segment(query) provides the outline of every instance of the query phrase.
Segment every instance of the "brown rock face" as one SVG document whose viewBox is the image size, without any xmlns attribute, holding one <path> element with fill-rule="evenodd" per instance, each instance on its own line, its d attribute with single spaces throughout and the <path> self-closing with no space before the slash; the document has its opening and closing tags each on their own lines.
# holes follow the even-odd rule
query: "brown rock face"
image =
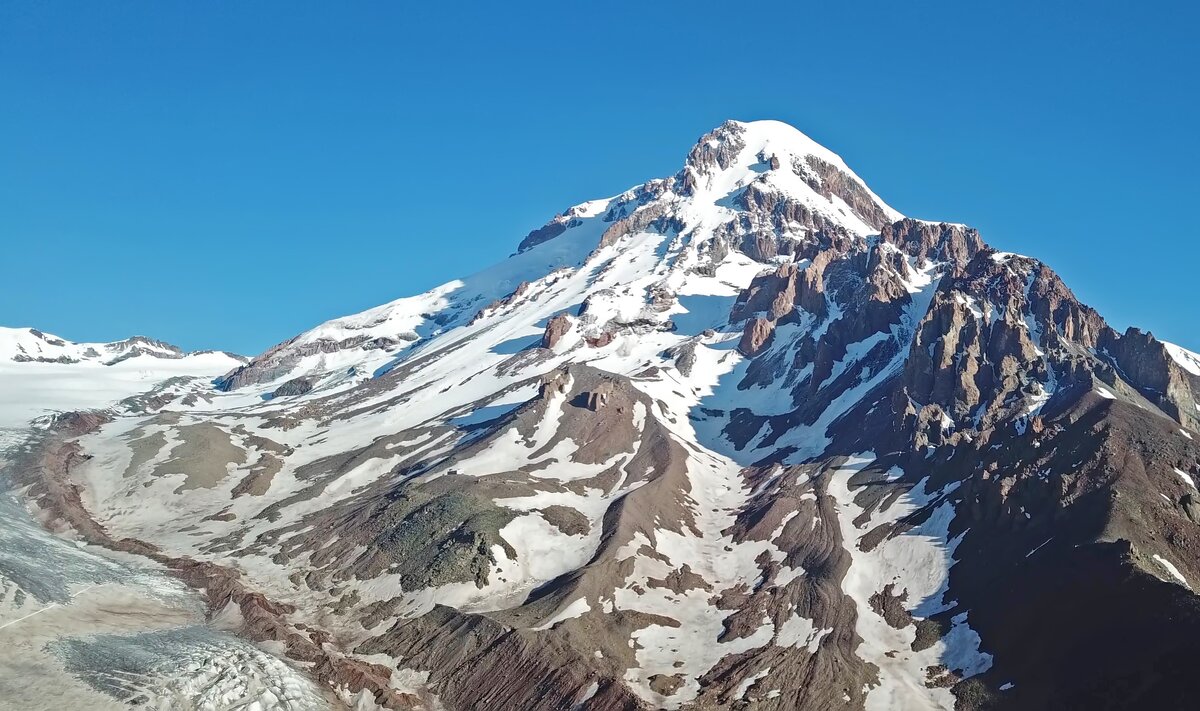
<svg viewBox="0 0 1200 711">
<path fill-rule="evenodd" d="M 629 215 L 616 220 L 604 231 L 598 246 L 598 250 L 615 244 L 625 237 L 646 230 L 653 230 L 664 234 L 674 231 L 679 231 L 684 226 L 670 212 L 667 205 L 659 204 L 652 204 L 636 211 Z"/>
<path fill-rule="evenodd" d="M 748 288 L 740 293 L 732 313 L 732 319 L 736 321 L 764 311 L 769 312 L 772 319 L 778 319 L 790 312 L 795 302 L 797 267 L 794 263 L 782 264 L 775 272 L 760 275 L 755 277 Z"/>
<path fill-rule="evenodd" d="M 930 223 L 906 218 L 897 222 L 882 226 L 880 239 L 884 242 L 894 244 L 908 255 L 925 259 L 950 262 L 956 269 L 963 267 L 977 254 L 986 247 L 977 231 L 964 226 L 946 223 Z"/>
<path fill-rule="evenodd" d="M 828 311 L 825 296 L 824 273 L 830 263 L 843 254 L 835 249 L 828 249 L 820 252 L 814 256 L 810 265 L 803 270 L 796 293 L 796 305 L 819 317 L 824 317 Z"/>
<path fill-rule="evenodd" d="M 609 344 L 614 340 L 615 336 L 612 331 L 605 331 L 598 336 L 585 338 L 585 340 L 588 346 L 594 348 L 600 348 Z"/>
<path fill-rule="evenodd" d="M 1200 605 L 1186 586 L 1174 584 L 1153 555 L 1173 560 L 1183 576 L 1192 581 L 1198 538 L 1183 501 L 1191 496 L 1191 487 L 1169 472 L 1176 461 L 1194 461 L 1200 454 L 1194 441 L 1172 435 L 1178 425 L 1123 401 L 1096 397 L 1083 390 L 1078 398 L 1020 436 L 1009 430 L 950 466 L 958 477 L 966 467 L 975 471 L 962 483 L 959 525 L 974 553 L 952 575 L 952 592 L 972 613 L 972 623 L 999 664 L 987 676 L 1014 684 L 1013 691 L 993 704 L 971 703 L 967 709 L 1042 709 L 1071 708 L 1117 709 L 1186 707 L 1189 687 L 1158 674 L 1163 665 L 1183 664 L 1200 649 L 1193 630 L 1200 626 Z M 1036 632 L 1041 643 L 1030 646 L 1027 636 Z M 1122 639 L 1119 645 L 1102 643 L 1102 639 Z M 1023 611 L 1018 616 L 1006 612 L 1015 606 Z"/>
<path fill-rule="evenodd" d="M 773 272 L 756 276 L 750 286 L 740 294 L 731 314 L 732 320 L 737 321 L 762 312 L 767 318 L 757 318 L 747 323 L 740 349 L 744 354 L 758 353 L 777 323 L 788 318 L 799 308 L 819 318 L 823 318 L 827 313 L 824 278 L 824 272 L 830 263 L 843 254 L 834 249 L 820 251 L 813 259 L 811 263 L 801 271 L 796 263 L 784 263 Z"/>
<path fill-rule="evenodd" d="M 440 606 L 420 618 L 399 622 L 385 633 L 362 644 L 356 651 L 365 654 L 385 653 L 406 659 L 415 667 L 430 670 L 431 686 L 446 709 L 527 709 L 531 711 L 557 711 L 572 707 L 575 699 L 583 698 L 591 684 L 596 684 L 596 691 L 587 701 L 586 708 L 601 711 L 627 711 L 647 708 L 602 663 L 555 636 L 511 629 L 480 615 L 468 615 Z"/>
<path fill-rule="evenodd" d="M 744 355 L 752 357 L 762 351 L 768 343 L 774 330 L 774 323 L 768 319 L 755 317 L 747 322 L 738 349 Z"/>
<path fill-rule="evenodd" d="M 532 231 L 524 238 L 518 246 L 518 253 L 526 251 L 538 245 L 551 240 L 559 236 L 569 229 L 582 224 L 580 207 L 576 206 L 556 216 L 548 223 L 542 227 Z"/>
<path fill-rule="evenodd" d="M 809 170 L 819 179 L 815 180 L 804 169 L 795 171 L 817 192 L 827 198 L 834 196 L 841 198 L 867 224 L 879 230 L 890 222 L 890 218 L 863 186 L 836 167 L 814 156 L 808 156 L 805 160 Z"/>
<path fill-rule="evenodd" d="M 1138 390 L 1142 395 L 1190 428 L 1200 431 L 1200 412 L 1193 403 L 1200 402 L 1200 377 L 1187 372 L 1167 353 L 1164 345 L 1151 334 L 1130 326 L 1122 336 L 1110 329 L 1101 330 L 1098 349 L 1112 357 L 1120 371 Z"/>
<path fill-rule="evenodd" d="M 558 314 L 550 319 L 545 329 L 541 343 L 542 348 L 553 349 L 565 334 L 571 329 L 572 321 L 570 317 L 565 314 Z"/>
<path fill-rule="evenodd" d="M 517 302 L 523 296 L 529 291 L 530 285 L 529 281 L 521 281 L 514 290 L 505 296 L 492 302 L 487 306 L 479 310 L 467 324 L 472 325 L 487 317 L 497 313 Z"/>
<path fill-rule="evenodd" d="M 845 235 L 844 228 L 817 212 L 812 211 L 806 204 L 781 193 L 772 186 L 755 182 L 746 187 L 737 199 L 737 204 L 745 211 L 743 227 L 742 251 L 756 260 L 766 261 L 780 254 L 790 254 L 794 252 L 793 238 L 798 228 L 811 235 L 821 233 L 833 235 Z M 817 244 L 824 240 L 818 239 L 808 241 Z"/>
<path fill-rule="evenodd" d="M 745 145 L 742 135 L 745 130 L 735 122 L 728 121 L 700 138 L 689 154 L 684 168 L 676 178 L 680 195 L 693 195 L 699 181 L 715 170 L 728 168 Z"/>
</svg>

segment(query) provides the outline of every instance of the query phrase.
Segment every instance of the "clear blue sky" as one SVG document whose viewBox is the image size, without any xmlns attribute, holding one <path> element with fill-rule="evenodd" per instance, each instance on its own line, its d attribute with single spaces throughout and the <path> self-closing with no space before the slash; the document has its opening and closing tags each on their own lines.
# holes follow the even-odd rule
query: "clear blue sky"
<svg viewBox="0 0 1200 711">
<path fill-rule="evenodd" d="M 479 269 L 511 253 L 524 234 L 564 207 L 677 171 L 694 139 L 726 118 L 786 120 L 837 152 L 884 198 L 907 215 L 975 224 L 994 246 L 1043 258 L 1116 326 L 1136 325 L 1200 351 L 1200 139 L 1200 69 L 1195 34 L 1200 18 L 1192 3 L 697 3 L 482 3 L 62 2 L 2 0 L 0 12 L 0 324 L 35 326 L 77 340 L 110 340 L 141 332 L 194 348 L 223 348 L 252 354 L 330 317 L 351 313 Z"/>
</svg>

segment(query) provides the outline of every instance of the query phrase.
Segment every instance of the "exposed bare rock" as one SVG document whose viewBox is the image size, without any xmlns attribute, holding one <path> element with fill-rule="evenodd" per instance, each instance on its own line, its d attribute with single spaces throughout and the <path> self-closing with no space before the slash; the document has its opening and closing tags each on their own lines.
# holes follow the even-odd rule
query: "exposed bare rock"
<svg viewBox="0 0 1200 711">
<path fill-rule="evenodd" d="M 407 664 L 430 673 L 430 686 L 442 703 L 451 708 L 517 708 L 541 711 L 556 711 L 584 697 L 593 683 L 596 691 L 587 701 L 587 708 L 608 711 L 647 708 L 589 653 L 574 648 L 571 641 L 545 634 L 525 633 L 509 629 L 480 615 L 465 615 L 441 605 L 423 617 L 398 623 L 386 633 L 360 645 L 355 651 L 366 654 L 385 653 L 405 660 Z"/>
<path fill-rule="evenodd" d="M 171 344 L 162 341 L 141 336 L 135 336 L 128 339 L 110 344 L 109 347 L 121 353 L 104 364 L 110 365 L 141 356 L 174 359 L 182 358 L 184 354 L 182 350 Z"/>
<path fill-rule="evenodd" d="M 388 339 L 364 335 L 337 341 L 326 339 L 319 339 L 302 343 L 293 339 L 276 346 L 215 381 L 219 389 L 229 391 L 256 384 L 269 382 L 290 373 L 301 359 L 307 356 L 325 353 L 333 353 L 350 349 L 376 349 L 387 350 L 395 348 L 402 342 L 417 340 L 416 334 L 401 334 L 399 339 Z"/>
<path fill-rule="evenodd" d="M 347 657 L 329 650 L 286 618 L 296 610 L 293 606 L 276 602 L 245 586 L 236 570 L 208 562 L 163 554 L 156 546 L 131 538 L 116 539 L 92 517 L 83 504 L 76 487 L 69 482 L 70 471 L 83 459 L 76 438 L 94 431 L 109 419 L 106 415 L 94 413 L 69 413 L 56 419 L 51 430 L 16 462 L 13 471 L 36 471 L 30 478 L 37 503 L 53 522 L 67 525 L 86 541 L 119 551 L 148 557 L 163 565 L 188 585 L 204 591 L 210 610 L 215 613 L 231 606 L 236 608 L 242 621 L 241 634 L 257 642 L 281 642 L 291 658 L 313 663 L 311 674 L 331 687 L 345 687 L 356 693 L 366 689 L 384 709 L 417 709 L 419 698 L 390 689 L 390 670 Z"/>
<path fill-rule="evenodd" d="M 541 347 L 549 349 L 553 349 L 558 343 L 570 330 L 573 323 L 570 317 L 565 314 L 558 314 L 550 319 L 546 326 L 541 343 Z"/>
<path fill-rule="evenodd" d="M 754 356 L 763 350 L 768 344 L 774 329 L 774 323 L 768 319 L 756 317 L 747 322 L 738 348 L 741 353 L 748 356 Z"/>
<path fill-rule="evenodd" d="M 555 217 L 543 227 L 531 231 L 518 245 L 518 253 L 524 252 L 538 245 L 551 240 L 559 236 L 569 229 L 582 225 L 582 218 L 587 216 L 586 206 L 580 205 L 571 208 Z"/>
<path fill-rule="evenodd" d="M 515 303 L 530 290 L 531 284 L 527 281 L 521 281 L 514 290 L 507 295 L 494 301 L 487 306 L 479 310 L 467 324 L 472 325 L 487 317 L 505 309 Z"/>
<path fill-rule="evenodd" d="M 368 507 L 350 510 L 336 509 L 313 519 L 316 526 L 308 532 L 290 537 L 280 548 L 284 560 L 301 555 L 305 551 L 316 551 L 311 560 L 318 567 L 340 559 L 344 573 L 368 580 L 389 571 L 397 575 L 404 589 L 416 589 L 464 581 L 481 588 L 490 581 L 490 568 L 496 563 L 494 548 L 516 555 L 511 546 L 498 533 L 516 515 L 461 487 L 466 483 L 461 477 L 447 476 L 423 487 L 406 487 Z M 346 562 L 356 545 L 368 545 L 368 552 Z M 334 544 L 328 538 L 336 531 L 355 531 L 352 537 L 343 534 Z M 314 572 L 313 582 L 325 576 Z"/>
<path fill-rule="evenodd" d="M 665 234 L 682 230 L 684 225 L 673 216 L 666 205 L 651 205 L 640 209 L 627 216 L 614 221 L 605 231 L 602 236 L 597 249 L 602 249 L 615 244 L 623 238 L 641 231 L 652 230 Z"/>
<path fill-rule="evenodd" d="M 1029 305 L 1039 324 L 1044 324 L 1044 337 L 1050 339 L 1047 344 L 1053 346 L 1060 335 L 1063 339 L 1091 348 L 1095 347 L 1103 331 L 1107 328 L 1103 320 L 1095 310 L 1080 303 L 1061 279 L 1047 266 L 1039 262 L 1035 265 L 1035 275 L 1029 287 Z"/>
<path fill-rule="evenodd" d="M 1167 352 L 1162 342 L 1152 335 L 1131 326 L 1120 336 L 1109 328 L 1100 333 L 1098 348 L 1113 357 L 1120 371 L 1140 393 L 1191 429 L 1200 431 L 1200 409 L 1194 404 L 1200 401 L 1200 377 L 1186 371 Z"/>
<path fill-rule="evenodd" d="M 893 627 L 897 629 L 902 629 L 914 623 L 912 615 L 903 605 L 908 596 L 906 591 L 902 591 L 897 595 L 894 589 L 896 584 L 889 583 L 871 597 L 870 601 L 873 609 Z"/>
<path fill-rule="evenodd" d="M 712 586 L 701 576 L 693 572 L 685 562 L 681 568 L 673 570 L 663 579 L 659 580 L 652 579 L 647 582 L 652 587 L 662 587 L 677 593 L 683 593 L 692 589 L 712 590 Z"/>
<path fill-rule="evenodd" d="M 833 261 L 843 253 L 834 249 L 828 249 L 820 252 L 814 256 L 811 262 L 800 274 L 795 300 L 798 306 L 820 318 L 824 317 L 827 313 L 827 305 L 825 297 L 824 272 Z"/>
<path fill-rule="evenodd" d="M 893 244 L 910 256 L 926 260 L 948 261 L 956 270 L 962 268 L 984 249 L 984 244 L 977 231 L 962 225 L 947 223 L 933 223 L 907 218 L 894 223 L 883 225 L 880 238 L 883 242 Z"/>
<path fill-rule="evenodd" d="M 524 238 L 518 246 L 518 252 L 522 252 L 537 245 L 550 240 L 560 235 L 570 227 L 577 226 L 581 222 L 568 218 L 564 215 L 560 215 L 542 227 L 532 231 Z"/>
<path fill-rule="evenodd" d="M 728 121 L 699 139 L 687 157 L 684 169 L 677 178 L 680 193 L 684 195 L 692 195 L 700 178 L 710 175 L 713 171 L 728 168 L 745 144 L 741 137 L 745 130 L 737 122 Z"/>
<path fill-rule="evenodd" d="M 690 376 L 696 361 L 696 344 L 693 340 L 668 350 L 666 355 L 673 359 L 676 368 L 685 376 Z"/>
<path fill-rule="evenodd" d="M 772 320 L 777 320 L 791 312 L 796 302 L 796 284 L 798 268 L 793 262 L 782 265 L 773 272 L 760 275 L 754 278 L 750 286 L 740 294 L 731 315 L 732 320 L 737 321 L 755 314 L 766 312 Z"/>
<path fill-rule="evenodd" d="M 815 156 L 808 156 L 804 161 L 808 170 L 801 169 L 796 171 L 819 193 L 827 197 L 836 196 L 844 202 L 871 227 L 879 229 L 891 222 L 890 216 L 880 206 L 877 199 L 870 194 L 862 184 L 848 176 L 837 167 Z"/>
<path fill-rule="evenodd" d="M 794 249 L 792 235 L 825 233 L 839 235 L 844 233 L 844 228 L 820 213 L 815 212 L 804 203 L 793 199 L 767 186 L 752 183 L 738 196 L 739 204 L 746 212 L 744 226 L 749 227 L 741 243 L 742 251 L 756 260 L 767 261 L 780 254 L 792 254 Z M 813 242 L 820 243 L 819 237 Z"/>
<path fill-rule="evenodd" d="M 679 674 L 671 675 L 656 674 L 650 677 L 650 688 L 656 692 L 665 696 L 670 696 L 674 694 L 683 683 L 683 678 Z"/>
<path fill-rule="evenodd" d="M 301 395 L 310 392 L 314 386 L 313 380 L 308 377 L 299 377 L 288 381 L 277 388 L 272 392 L 272 396 L 277 397 L 281 397 Z"/>
<path fill-rule="evenodd" d="M 551 505 L 541 509 L 541 515 L 552 525 L 567 535 L 585 535 L 590 531 L 591 525 L 587 518 L 576 510 L 567 506 Z"/>
<path fill-rule="evenodd" d="M 610 330 L 606 330 L 598 336 L 585 338 L 585 341 L 588 346 L 594 348 L 601 348 L 613 342 L 615 338 L 614 332 Z"/>
</svg>

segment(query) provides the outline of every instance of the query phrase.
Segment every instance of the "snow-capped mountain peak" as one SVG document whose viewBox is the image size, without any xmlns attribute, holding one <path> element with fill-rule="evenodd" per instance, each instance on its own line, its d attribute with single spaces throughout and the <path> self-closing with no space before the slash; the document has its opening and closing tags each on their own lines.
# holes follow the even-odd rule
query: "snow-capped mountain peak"
<svg viewBox="0 0 1200 711">
<path fill-rule="evenodd" d="M 1127 669 L 1200 654 L 1191 587 L 1199 584 L 1196 479 L 1200 472 L 1200 361 L 1136 328 L 1118 334 L 1043 262 L 992 249 L 968 226 L 905 219 L 880 200 L 838 157 L 779 122 L 726 123 L 700 139 L 677 173 L 564 211 L 524 238 L 513 255 L 480 273 L 309 330 L 227 373 L 215 391 L 193 381 L 139 408 L 71 424 L 89 458 L 59 472 L 85 494 L 54 499 L 72 487 L 49 487 L 38 502 L 49 510 L 86 502 L 105 543 L 148 549 L 240 612 L 255 639 L 279 641 L 334 690 L 368 694 L 387 708 L 584 708 L 955 709 L 1056 708 L 1065 688 L 1077 699 L 1107 698 L 1080 678 L 1117 679 L 1105 693 L 1141 693 L 1122 676 Z M 1094 588 L 1119 601 L 1077 615 Z M 1194 693 L 1184 681 L 1178 695 L 1140 706 L 1171 708 Z M 1089 644 L 1101 628 L 1129 644 Z"/>
<path fill-rule="evenodd" d="M 64 411 L 113 407 L 119 400 L 147 392 L 170 380 L 202 378 L 202 383 L 246 361 L 242 357 L 215 351 L 188 353 L 169 343 L 141 336 L 105 343 L 74 342 L 37 329 L 0 327 L 0 430 L 23 427 L 31 419 Z"/>
<path fill-rule="evenodd" d="M 141 355 L 158 358 L 180 358 L 185 354 L 173 345 L 141 336 L 136 336 L 119 341 L 104 343 L 76 343 L 33 328 L 16 328 L 0 327 L 0 360 L 18 362 L 71 363 L 92 362 L 102 364 L 110 364 L 127 358 Z"/>
<path fill-rule="evenodd" d="M 791 125 L 773 119 L 748 122 L 728 121 L 701 138 L 689 154 L 680 180 L 685 190 L 701 188 L 724 195 L 754 183 L 761 189 L 780 193 L 798 199 L 859 235 L 876 234 L 881 216 L 887 222 L 894 222 L 904 217 L 872 192 L 863 180 L 848 167 L 839 155 L 821 145 Z"/>
<path fill-rule="evenodd" d="M 644 183 L 614 197 L 583 202 L 564 211 L 542 227 L 530 232 L 508 260 L 467 278 L 450 282 L 430 291 L 324 323 L 272 349 L 224 379 L 224 387 L 235 389 L 249 383 L 278 383 L 303 377 L 305 390 L 322 379 L 345 384 L 377 372 L 388 360 L 438 334 L 484 317 L 504 302 L 528 297 L 570 273 L 585 274 L 587 265 L 605 259 L 604 248 L 625 243 L 646 231 L 670 236 L 668 247 L 653 259 L 638 261 L 641 296 L 626 295 L 614 300 L 590 283 L 587 307 L 591 338 L 605 338 L 605 324 L 596 320 L 637 321 L 645 310 L 661 314 L 671 310 L 665 301 L 677 293 L 705 291 L 697 282 L 724 270 L 739 273 L 738 283 L 776 260 L 801 260 L 834 243 L 848 244 L 875 234 L 903 217 L 874 194 L 840 157 L 792 127 L 779 121 L 726 122 L 698 140 L 677 175 Z M 579 291 L 572 307 L 579 307 L 585 292 Z"/>
</svg>

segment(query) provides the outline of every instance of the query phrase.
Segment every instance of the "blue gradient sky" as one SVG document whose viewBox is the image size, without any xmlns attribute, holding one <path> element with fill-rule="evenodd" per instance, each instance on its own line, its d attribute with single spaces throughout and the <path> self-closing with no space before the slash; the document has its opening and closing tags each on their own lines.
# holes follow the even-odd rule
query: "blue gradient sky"
<svg viewBox="0 0 1200 711">
<path fill-rule="evenodd" d="M 1200 242 L 1197 238 L 1200 74 L 1193 33 L 1200 20 L 1191 3 L 972 3 L 776 4 L 534 3 L 472 7 L 437 3 L 183 2 L 0 2 L 0 324 L 38 327 L 75 340 L 110 340 L 141 332 L 194 348 L 223 348 L 252 354 L 327 318 L 357 311 L 476 270 L 510 254 L 524 234 L 564 207 L 676 171 L 694 139 L 726 118 L 777 118 L 791 123 L 840 154 L 885 199 L 907 215 L 975 224 L 993 246 L 1043 258 L 1118 328 L 1133 324 L 1200 351 Z"/>
</svg>

